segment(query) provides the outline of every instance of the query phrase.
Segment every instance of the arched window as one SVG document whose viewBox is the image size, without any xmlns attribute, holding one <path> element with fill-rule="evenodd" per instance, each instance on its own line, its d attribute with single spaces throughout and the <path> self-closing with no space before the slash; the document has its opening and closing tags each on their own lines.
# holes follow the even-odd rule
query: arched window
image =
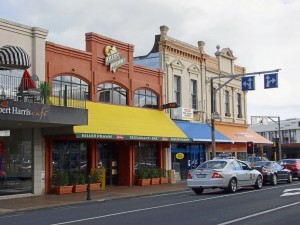
<svg viewBox="0 0 300 225">
<path fill-rule="evenodd" d="M 136 90 L 134 94 L 134 106 L 138 107 L 153 108 L 158 108 L 158 98 L 156 94 L 146 89 L 138 89 L 140 90 Z"/>
<path fill-rule="evenodd" d="M 125 89 L 118 85 L 113 83 L 104 83 L 99 85 L 98 86 L 97 90 L 98 96 L 97 95 L 99 103 L 100 102 L 104 102 L 121 105 L 127 105 L 127 92 Z"/>
<path fill-rule="evenodd" d="M 89 90 L 89 85 L 84 81 L 74 76 L 70 75 L 62 75 L 54 78 L 53 77 L 52 83 L 53 87 L 52 88 L 53 92 L 53 96 L 62 96 L 62 91 L 64 91 L 67 87 L 67 97 L 75 99 L 84 99 L 88 100 L 90 99 Z"/>
</svg>

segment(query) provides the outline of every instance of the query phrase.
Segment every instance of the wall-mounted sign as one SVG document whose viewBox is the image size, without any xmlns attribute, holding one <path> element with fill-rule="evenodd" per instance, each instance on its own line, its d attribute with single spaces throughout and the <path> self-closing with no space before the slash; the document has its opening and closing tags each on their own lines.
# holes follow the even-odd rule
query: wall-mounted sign
<svg viewBox="0 0 300 225">
<path fill-rule="evenodd" d="M 180 160 L 184 158 L 184 154 L 182 153 L 177 153 L 176 155 L 176 159 L 180 159 Z"/>
<path fill-rule="evenodd" d="M 172 109 L 171 114 L 171 118 L 174 119 L 184 120 L 193 121 L 194 119 L 194 113 L 193 109 L 180 107 L 178 108 L 176 108 Z"/>
<path fill-rule="evenodd" d="M 117 69 L 126 63 L 126 57 L 122 57 L 121 59 L 120 55 L 115 46 L 106 46 L 104 51 L 105 51 L 106 58 L 105 59 L 105 64 L 108 65 L 109 65 L 110 71 L 114 72 L 115 73 Z"/>
</svg>

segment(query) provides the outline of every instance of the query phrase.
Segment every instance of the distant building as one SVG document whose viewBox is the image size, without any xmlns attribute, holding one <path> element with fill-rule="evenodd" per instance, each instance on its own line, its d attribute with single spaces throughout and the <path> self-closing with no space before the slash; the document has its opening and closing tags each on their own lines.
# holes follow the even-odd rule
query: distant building
<svg viewBox="0 0 300 225">
<path fill-rule="evenodd" d="M 280 122 L 281 138 L 282 158 L 300 158 L 300 118 L 290 118 L 292 119 L 281 120 Z M 265 125 L 264 124 L 260 123 L 253 125 L 250 126 L 252 130 L 253 130 L 262 136 L 273 142 L 277 142 L 279 139 L 279 127 L 277 122 L 272 122 Z"/>
</svg>

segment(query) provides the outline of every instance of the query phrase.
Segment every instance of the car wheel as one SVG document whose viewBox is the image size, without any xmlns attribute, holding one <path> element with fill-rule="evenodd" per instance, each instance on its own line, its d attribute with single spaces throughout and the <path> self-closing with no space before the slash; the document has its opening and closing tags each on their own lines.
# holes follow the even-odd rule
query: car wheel
<svg viewBox="0 0 300 225">
<path fill-rule="evenodd" d="M 271 184 L 275 186 L 276 184 L 277 186 L 277 175 L 275 174 L 272 175 Z"/>
<path fill-rule="evenodd" d="M 292 174 L 289 174 L 288 176 L 287 183 L 292 183 L 293 181 L 293 179 Z"/>
<path fill-rule="evenodd" d="M 254 184 L 255 189 L 261 189 L 263 184 L 263 180 L 261 176 L 258 176 L 256 180 L 255 185 Z"/>
<path fill-rule="evenodd" d="M 204 189 L 202 188 L 194 188 L 191 190 L 193 190 L 195 194 L 200 195 L 203 193 Z"/>
<path fill-rule="evenodd" d="M 232 193 L 236 192 L 237 188 L 237 182 L 235 178 L 231 178 L 231 180 L 229 182 L 227 190 L 231 193 Z"/>
</svg>

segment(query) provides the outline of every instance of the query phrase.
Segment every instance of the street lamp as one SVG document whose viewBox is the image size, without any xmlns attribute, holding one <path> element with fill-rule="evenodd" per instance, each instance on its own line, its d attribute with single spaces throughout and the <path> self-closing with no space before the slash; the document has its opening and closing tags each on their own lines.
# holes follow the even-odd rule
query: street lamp
<svg viewBox="0 0 300 225">
<path fill-rule="evenodd" d="M 218 116 L 219 115 L 215 112 L 214 101 L 216 93 L 223 87 L 233 80 L 234 79 L 238 77 L 242 77 L 250 75 L 257 75 L 269 73 L 279 72 L 280 69 L 276 69 L 276 70 L 267 71 L 263 71 L 250 73 L 241 74 L 224 76 L 223 77 L 219 76 L 215 77 L 211 77 L 210 79 L 211 93 L 210 91 L 211 97 L 211 129 L 212 149 L 212 158 L 216 157 L 216 152 L 215 133 L 215 119 L 219 119 Z M 213 80 L 218 79 L 225 79 L 223 78 L 230 79 L 225 82 L 225 83 L 214 89 L 213 86 Z M 281 148 L 280 144 L 279 147 L 280 148 Z M 281 151 L 280 149 L 280 153 L 281 155 Z"/>
</svg>

